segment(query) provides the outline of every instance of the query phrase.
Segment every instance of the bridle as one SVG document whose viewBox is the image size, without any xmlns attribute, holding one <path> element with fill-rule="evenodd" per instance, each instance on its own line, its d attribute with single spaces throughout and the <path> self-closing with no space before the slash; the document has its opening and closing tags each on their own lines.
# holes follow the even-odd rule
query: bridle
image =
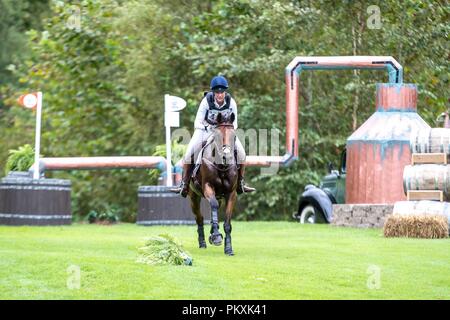
<svg viewBox="0 0 450 320">
<path fill-rule="evenodd" d="M 236 164 L 233 162 L 229 164 L 223 165 L 224 166 L 223 168 L 219 168 L 216 164 L 210 161 L 210 162 L 214 167 L 217 170 L 223 172 L 225 172 L 229 170 Z M 224 123 L 226 124 L 218 124 L 214 126 L 214 129 L 219 129 L 220 127 L 229 128 L 233 128 L 234 130 L 234 125 L 229 123 Z M 231 150 L 231 146 L 222 144 L 222 150 L 229 150 L 228 152 L 232 151 Z M 214 142 L 215 150 L 220 150 L 220 148 L 218 147 L 216 139 L 214 139 Z M 225 159 L 225 155 L 222 155 L 222 158 Z M 234 159 L 234 155 L 231 156 L 233 156 L 232 158 Z"/>
</svg>

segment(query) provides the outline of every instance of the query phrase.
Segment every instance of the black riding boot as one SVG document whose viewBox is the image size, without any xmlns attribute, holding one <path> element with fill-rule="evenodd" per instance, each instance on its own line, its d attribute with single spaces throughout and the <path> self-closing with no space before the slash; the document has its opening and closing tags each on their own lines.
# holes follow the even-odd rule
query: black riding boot
<svg viewBox="0 0 450 320">
<path fill-rule="evenodd" d="M 192 167 L 195 165 L 188 163 L 184 163 L 183 166 L 183 172 L 181 184 L 176 188 L 171 190 L 174 192 L 179 193 L 182 197 L 186 197 L 188 193 L 189 189 L 189 184 L 192 172 Z"/>
<path fill-rule="evenodd" d="M 245 166 L 244 164 L 240 164 L 238 172 L 238 180 L 237 193 L 239 194 L 252 192 L 257 190 L 256 189 L 245 185 L 244 178 Z"/>
</svg>

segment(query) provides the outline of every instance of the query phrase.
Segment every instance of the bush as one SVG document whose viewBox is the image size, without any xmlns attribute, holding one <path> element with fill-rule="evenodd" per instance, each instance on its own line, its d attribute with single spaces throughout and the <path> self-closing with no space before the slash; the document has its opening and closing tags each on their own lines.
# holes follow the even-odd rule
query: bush
<svg viewBox="0 0 450 320">
<path fill-rule="evenodd" d="M 97 212 L 95 211 L 90 211 L 88 215 L 87 214 L 87 219 L 90 224 L 91 222 L 91 224 L 96 222 L 97 220 Z"/>
<path fill-rule="evenodd" d="M 28 144 L 24 144 L 26 145 L 21 146 L 16 150 L 9 150 L 9 156 L 6 164 L 5 171 L 6 174 L 11 171 L 27 171 L 33 165 L 35 152 L 33 148 Z"/>
<path fill-rule="evenodd" d="M 87 219 L 89 223 L 99 223 L 103 224 L 107 223 L 112 224 L 116 223 L 119 221 L 119 217 L 113 212 L 104 212 L 98 213 L 97 211 L 93 210 L 87 215 Z"/>
</svg>

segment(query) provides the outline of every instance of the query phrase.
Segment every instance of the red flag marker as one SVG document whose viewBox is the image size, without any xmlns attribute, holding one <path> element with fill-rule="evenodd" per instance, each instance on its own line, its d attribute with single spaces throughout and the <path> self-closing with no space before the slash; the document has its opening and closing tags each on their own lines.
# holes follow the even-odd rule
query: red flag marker
<svg viewBox="0 0 450 320">
<path fill-rule="evenodd" d="M 29 109 L 34 109 L 37 107 L 38 101 L 38 93 L 28 93 L 30 94 L 21 95 L 18 100 L 19 104 Z"/>
<path fill-rule="evenodd" d="M 36 109 L 36 123 L 35 146 L 35 159 L 33 173 L 33 179 L 40 179 L 39 164 L 40 147 L 41 125 L 42 103 L 42 92 L 32 92 L 34 93 L 25 94 L 19 97 L 18 102 L 20 104 L 28 109 Z"/>
</svg>

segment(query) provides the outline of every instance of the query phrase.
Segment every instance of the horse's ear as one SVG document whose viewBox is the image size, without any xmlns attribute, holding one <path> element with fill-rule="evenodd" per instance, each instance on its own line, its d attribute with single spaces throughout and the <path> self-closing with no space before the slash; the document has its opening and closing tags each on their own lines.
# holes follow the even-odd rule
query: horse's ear
<svg viewBox="0 0 450 320">
<path fill-rule="evenodd" d="M 222 114 L 220 113 L 218 113 L 216 120 L 217 123 L 221 123 L 222 121 Z"/>
<path fill-rule="evenodd" d="M 235 119 L 235 115 L 233 111 L 230 116 L 230 122 L 233 123 Z"/>
</svg>

